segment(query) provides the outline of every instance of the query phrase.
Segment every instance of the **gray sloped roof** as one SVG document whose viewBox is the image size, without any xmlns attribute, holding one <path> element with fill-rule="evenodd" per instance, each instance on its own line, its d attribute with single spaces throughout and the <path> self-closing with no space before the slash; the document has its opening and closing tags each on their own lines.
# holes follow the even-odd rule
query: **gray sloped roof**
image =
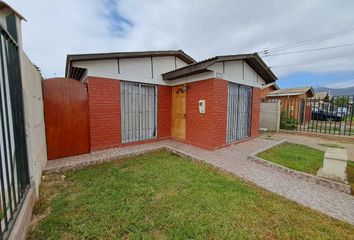
<svg viewBox="0 0 354 240">
<path fill-rule="evenodd" d="M 268 97 L 279 96 L 294 96 L 306 94 L 309 90 L 312 94 L 313 97 L 315 95 L 312 87 L 310 86 L 306 87 L 290 88 L 281 89 L 271 92 L 267 94 Z"/>
</svg>

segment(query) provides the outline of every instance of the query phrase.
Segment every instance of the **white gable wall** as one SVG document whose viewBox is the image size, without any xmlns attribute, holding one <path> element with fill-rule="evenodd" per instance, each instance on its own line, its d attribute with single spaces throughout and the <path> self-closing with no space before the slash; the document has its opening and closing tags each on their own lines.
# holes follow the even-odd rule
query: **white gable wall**
<svg viewBox="0 0 354 240">
<path fill-rule="evenodd" d="M 236 60 L 238 61 L 233 61 L 219 62 L 209 67 L 208 69 L 213 71 L 217 74 L 215 75 L 219 78 L 222 78 L 231 82 L 260 88 L 265 82 L 245 61 L 241 60 Z"/>
<path fill-rule="evenodd" d="M 87 76 L 91 76 L 109 78 L 130 81 L 164 85 L 169 85 L 171 81 L 166 81 L 162 80 L 162 74 L 176 69 L 184 66 L 189 65 L 177 57 L 171 56 L 166 56 L 164 57 L 155 57 L 133 58 L 125 58 L 106 60 L 93 60 L 87 61 L 73 62 L 73 66 L 87 69 Z"/>
<path fill-rule="evenodd" d="M 198 81 L 209 78 L 221 78 L 236 83 L 260 88 L 266 82 L 243 60 L 219 62 L 214 64 L 208 68 L 209 72 L 204 73 L 178 79 L 171 81 L 164 81 L 162 78 L 162 74 L 182 67 L 188 65 L 178 58 L 171 56 L 166 57 L 155 57 L 133 58 L 88 61 L 74 62 L 72 66 L 89 69 L 88 70 L 87 76 L 92 76 L 109 78 L 130 81 L 173 86 L 189 82 Z"/>
</svg>

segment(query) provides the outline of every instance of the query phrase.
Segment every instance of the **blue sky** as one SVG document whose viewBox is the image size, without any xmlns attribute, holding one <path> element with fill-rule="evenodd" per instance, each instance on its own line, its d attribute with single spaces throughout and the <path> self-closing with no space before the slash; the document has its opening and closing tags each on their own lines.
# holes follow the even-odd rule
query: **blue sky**
<svg viewBox="0 0 354 240">
<path fill-rule="evenodd" d="M 25 50 L 33 62 L 42 69 L 44 77 L 64 76 L 66 54 L 82 53 L 160 50 L 182 49 L 198 61 L 218 55 L 224 55 L 259 52 L 268 49 L 271 56 L 263 58 L 279 79 L 278 84 L 282 87 L 314 86 L 341 87 L 354 86 L 354 1 L 350 0 L 333 1 L 329 0 L 308 0 L 266 1 L 260 0 L 244 1 L 222 0 L 204 0 L 202 5 L 200 0 L 149 0 L 63 0 L 59 1 L 41 0 L 8 0 L 7 2 L 27 18 L 28 22 L 23 22 L 23 40 Z"/>
<path fill-rule="evenodd" d="M 322 74 L 300 72 L 280 77 L 277 82 L 278 86 L 282 88 L 306 86 L 313 86 L 314 88 L 318 87 L 325 86 L 332 88 L 340 88 L 348 86 L 354 86 L 354 72 L 341 72 Z"/>
</svg>

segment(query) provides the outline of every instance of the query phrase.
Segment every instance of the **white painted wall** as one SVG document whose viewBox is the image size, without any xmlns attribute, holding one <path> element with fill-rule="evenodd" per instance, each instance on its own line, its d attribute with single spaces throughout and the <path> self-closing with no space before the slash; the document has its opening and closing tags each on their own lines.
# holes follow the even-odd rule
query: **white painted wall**
<svg viewBox="0 0 354 240">
<path fill-rule="evenodd" d="M 140 77 L 147 78 L 152 78 L 152 69 L 151 62 L 151 58 L 130 58 L 126 59 L 119 59 L 120 73 L 122 74 Z M 155 64 L 158 65 L 158 63 Z"/>
<path fill-rule="evenodd" d="M 130 81 L 148 83 L 153 84 L 166 85 L 170 85 L 170 81 L 164 81 L 162 78 L 162 74 L 176 69 L 187 65 L 188 64 L 176 57 L 172 56 L 166 56 L 164 57 L 158 57 L 130 58 L 126 58 L 107 60 L 82 61 L 78 62 L 74 62 L 72 65 L 75 67 L 86 68 L 88 71 L 86 76 L 92 76 L 109 78 Z"/>
<path fill-rule="evenodd" d="M 188 82 L 199 81 L 208 78 L 221 78 L 236 83 L 260 88 L 265 82 L 244 60 L 220 62 L 213 65 L 208 68 L 210 72 L 194 75 L 189 77 L 185 77 L 171 81 L 164 81 L 161 74 L 174 70 L 187 65 L 187 64 L 178 58 L 172 57 L 147 57 L 145 58 L 136 58 L 120 59 L 106 60 L 84 61 L 78 62 L 74 62 L 72 66 L 88 69 L 88 76 L 103 77 L 128 81 L 140 82 L 154 84 L 173 86 Z"/>
<path fill-rule="evenodd" d="M 208 69 L 213 71 L 217 74 L 215 75 L 219 78 L 222 78 L 231 82 L 260 88 L 265 82 L 262 78 L 262 77 L 257 74 L 245 61 L 241 60 L 236 60 L 238 61 L 233 61 L 219 62 L 209 67 Z"/>
</svg>

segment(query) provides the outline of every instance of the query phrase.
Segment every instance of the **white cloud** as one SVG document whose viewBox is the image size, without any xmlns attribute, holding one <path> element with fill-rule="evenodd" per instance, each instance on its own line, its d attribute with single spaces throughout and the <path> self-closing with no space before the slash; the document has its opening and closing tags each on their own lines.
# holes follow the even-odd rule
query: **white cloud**
<svg viewBox="0 0 354 240">
<path fill-rule="evenodd" d="M 354 87 L 354 79 L 350 79 L 352 80 L 337 81 L 334 83 L 325 84 L 324 87 L 333 88 L 343 88 Z"/>
<path fill-rule="evenodd" d="M 154 0 L 150 1 L 136 0 L 118 0 L 115 5 L 113 0 L 108 1 L 90 0 L 63 0 L 59 1 L 39 0 L 24 1 L 20 0 L 7 1 L 28 18 L 28 23 L 24 23 L 23 30 L 25 49 L 33 61 L 42 68 L 45 75 L 51 77 L 55 71 L 59 75 L 63 75 L 66 54 L 111 51 L 130 51 L 168 49 L 182 49 L 198 60 L 222 54 L 234 54 L 257 51 L 347 30 L 353 29 L 354 15 L 354 2 L 350 0 L 337 1 L 325 0 L 311 0 L 268 1 L 256 0 L 245 1 L 197 0 L 193 1 L 189 0 Z M 323 51 L 266 58 L 265 61 L 271 66 L 295 64 L 293 66 L 273 68 L 277 76 L 284 76 L 290 73 L 307 71 L 315 73 L 321 73 L 341 71 L 354 71 L 354 66 L 350 60 L 354 60 L 354 46 Z M 293 51 L 311 48 L 316 48 L 349 43 L 354 43 L 354 30 L 351 34 L 306 46 L 289 50 Z M 120 35 L 111 31 L 115 25 L 109 17 L 109 12 L 113 10 L 130 22 L 132 26 L 123 22 L 120 26 Z M 352 54 L 349 58 L 329 59 Z M 297 65 L 305 62 L 308 64 Z"/>
</svg>

